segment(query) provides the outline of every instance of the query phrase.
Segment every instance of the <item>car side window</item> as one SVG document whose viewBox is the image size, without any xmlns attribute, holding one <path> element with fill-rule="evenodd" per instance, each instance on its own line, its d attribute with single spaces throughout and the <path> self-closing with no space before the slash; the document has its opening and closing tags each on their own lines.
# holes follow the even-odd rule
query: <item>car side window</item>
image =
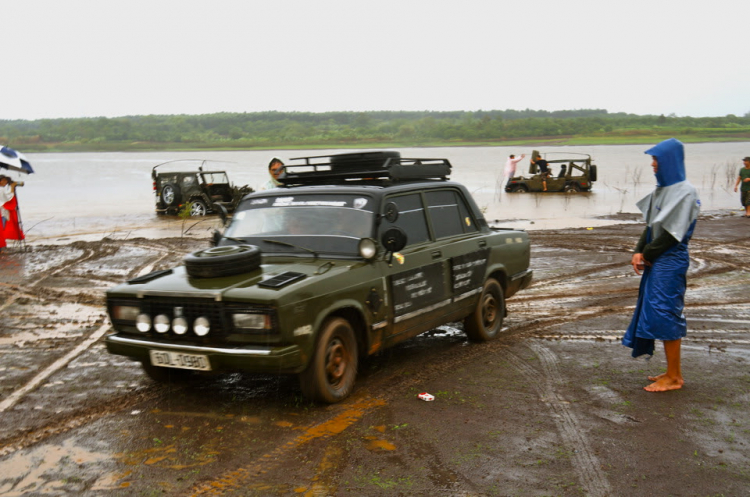
<svg viewBox="0 0 750 497">
<path fill-rule="evenodd" d="M 454 190 L 439 190 L 435 191 L 429 191 L 425 194 L 427 201 L 429 213 L 436 239 L 448 237 L 476 231 L 477 229 L 461 196 L 457 194 Z"/>
<path fill-rule="evenodd" d="M 383 205 L 391 203 L 395 204 L 399 215 L 391 222 L 384 216 L 380 226 L 380 234 L 389 228 L 394 226 L 399 227 L 405 231 L 407 235 L 407 246 L 424 242 L 430 240 L 425 214 L 425 212 L 421 197 L 418 193 L 388 197 Z"/>
<path fill-rule="evenodd" d="M 183 186 L 185 187 L 189 187 L 193 185 L 195 181 L 195 177 L 193 176 L 185 176 L 183 179 Z"/>
</svg>

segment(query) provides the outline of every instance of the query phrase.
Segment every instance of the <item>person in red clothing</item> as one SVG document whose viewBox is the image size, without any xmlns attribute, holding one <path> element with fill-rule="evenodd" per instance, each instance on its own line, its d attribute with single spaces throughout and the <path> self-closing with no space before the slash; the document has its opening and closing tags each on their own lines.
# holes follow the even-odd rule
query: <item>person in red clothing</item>
<svg viewBox="0 0 750 497">
<path fill-rule="evenodd" d="M 12 181 L 8 176 L 0 176 L 0 249 L 7 245 L 6 239 L 17 240 L 23 240 L 25 237 L 20 225 L 17 200 L 15 193 L 17 183 Z"/>
</svg>

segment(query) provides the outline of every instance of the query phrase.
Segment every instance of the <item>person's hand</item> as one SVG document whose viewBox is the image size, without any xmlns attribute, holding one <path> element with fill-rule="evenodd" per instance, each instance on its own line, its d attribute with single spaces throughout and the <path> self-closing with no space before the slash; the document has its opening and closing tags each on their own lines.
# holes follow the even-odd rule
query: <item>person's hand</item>
<svg viewBox="0 0 750 497">
<path fill-rule="evenodd" d="M 640 275 L 647 265 L 650 266 L 651 264 L 644 258 L 642 253 L 634 253 L 631 259 L 631 264 L 635 270 L 636 274 Z"/>
</svg>

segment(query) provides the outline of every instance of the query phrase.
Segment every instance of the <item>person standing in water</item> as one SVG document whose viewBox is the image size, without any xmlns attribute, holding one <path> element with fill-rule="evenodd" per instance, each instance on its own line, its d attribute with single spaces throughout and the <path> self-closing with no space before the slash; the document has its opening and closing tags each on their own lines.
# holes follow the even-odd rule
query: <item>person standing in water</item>
<svg viewBox="0 0 750 497">
<path fill-rule="evenodd" d="M 740 169 L 733 191 L 737 192 L 739 186 L 741 193 L 741 204 L 745 209 L 745 218 L 750 218 L 750 157 L 745 157 L 743 160 L 744 167 Z"/>
<path fill-rule="evenodd" d="M 647 377 L 652 383 L 643 388 L 649 392 L 658 392 L 679 389 L 685 384 L 681 369 L 681 340 L 687 334 L 687 323 L 683 313 L 687 271 L 689 266 L 688 244 L 693 233 L 700 208 L 700 202 L 695 187 L 686 180 L 683 143 L 673 138 L 662 142 L 645 152 L 652 156 L 652 167 L 656 177 L 657 185 L 654 191 L 636 203 L 643 215 L 647 225 L 640 238 L 631 259 L 631 263 L 636 273 L 642 274 L 637 304 L 630 324 L 622 340 L 622 344 L 633 349 L 632 356 L 637 357 L 644 354 L 654 355 L 654 340 L 663 340 L 667 366 L 666 374 Z"/>
</svg>

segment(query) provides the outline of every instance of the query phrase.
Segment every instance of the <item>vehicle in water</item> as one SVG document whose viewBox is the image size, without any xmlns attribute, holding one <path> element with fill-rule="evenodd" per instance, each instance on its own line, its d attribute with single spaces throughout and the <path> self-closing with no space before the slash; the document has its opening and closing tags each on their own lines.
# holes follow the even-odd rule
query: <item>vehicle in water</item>
<svg viewBox="0 0 750 497">
<path fill-rule="evenodd" d="M 254 190 L 248 186 L 238 187 L 230 183 L 227 173 L 222 170 L 206 170 L 205 167 L 216 167 L 217 163 L 211 161 L 183 159 L 167 162 L 154 166 L 152 170 L 153 190 L 156 197 L 156 213 L 161 214 L 169 214 L 174 215 L 187 206 L 191 216 L 203 216 L 210 213 L 216 213 L 222 207 L 229 212 L 234 211 L 242 198 Z M 162 171 L 156 169 L 166 166 Z"/>
<path fill-rule="evenodd" d="M 543 177 L 535 161 L 540 157 L 546 160 L 549 168 L 549 175 L 546 179 L 546 192 L 587 192 L 591 190 L 593 182 L 597 180 L 597 166 L 593 163 L 590 155 L 567 152 L 558 153 L 554 152 L 549 152 L 542 155 L 535 149 L 532 154 L 527 177 L 522 175 L 510 178 L 505 186 L 505 191 L 511 193 L 544 192 Z"/>
</svg>

